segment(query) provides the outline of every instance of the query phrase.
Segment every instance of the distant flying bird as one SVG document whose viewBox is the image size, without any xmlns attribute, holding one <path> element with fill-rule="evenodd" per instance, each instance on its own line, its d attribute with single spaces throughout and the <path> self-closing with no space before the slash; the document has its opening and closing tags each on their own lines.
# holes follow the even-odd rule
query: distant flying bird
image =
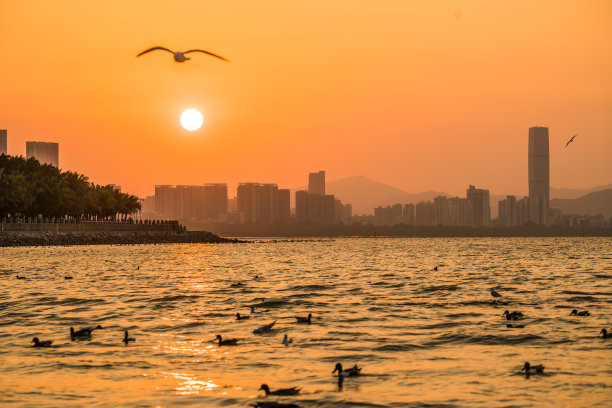
<svg viewBox="0 0 612 408">
<path fill-rule="evenodd" d="M 577 135 L 576 133 L 566 144 L 566 149 L 568 146 L 574 139 Z"/>
<path fill-rule="evenodd" d="M 166 51 L 172 53 L 176 62 L 185 62 L 186 60 L 190 60 L 190 58 L 186 57 L 185 54 L 195 52 L 200 52 L 215 57 L 224 61 L 229 61 L 223 57 L 213 53 L 203 50 L 198 49 L 194 49 L 183 52 L 175 52 L 163 47 L 157 46 L 146 50 L 138 54 L 137 57 L 141 56 L 152 51 L 159 50 Z"/>
</svg>

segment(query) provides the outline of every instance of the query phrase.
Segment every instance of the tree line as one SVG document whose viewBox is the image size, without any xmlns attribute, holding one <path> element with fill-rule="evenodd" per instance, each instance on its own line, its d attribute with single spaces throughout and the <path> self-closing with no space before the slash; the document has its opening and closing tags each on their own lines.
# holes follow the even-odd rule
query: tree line
<svg viewBox="0 0 612 408">
<path fill-rule="evenodd" d="M 122 193 L 110 186 L 101 186 L 90 182 L 86 176 L 70 171 L 61 172 L 57 167 L 47 164 L 42 164 L 34 158 L 26 159 L 20 156 L 0 155 L 0 217 L 20 215 L 25 217 L 64 218 L 109 220 L 124 219 L 140 210 L 141 206 L 136 196 Z"/>
</svg>

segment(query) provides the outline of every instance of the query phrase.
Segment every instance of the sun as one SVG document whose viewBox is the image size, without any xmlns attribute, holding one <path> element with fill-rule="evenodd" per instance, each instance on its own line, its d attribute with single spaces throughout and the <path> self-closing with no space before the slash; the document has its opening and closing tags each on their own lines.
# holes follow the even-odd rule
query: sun
<svg viewBox="0 0 612 408">
<path fill-rule="evenodd" d="M 181 115 L 180 120 L 181 124 L 186 130 L 190 131 L 194 131 L 198 129 L 202 126 L 203 122 L 203 116 L 198 110 L 194 109 L 189 109 L 184 111 Z"/>
</svg>

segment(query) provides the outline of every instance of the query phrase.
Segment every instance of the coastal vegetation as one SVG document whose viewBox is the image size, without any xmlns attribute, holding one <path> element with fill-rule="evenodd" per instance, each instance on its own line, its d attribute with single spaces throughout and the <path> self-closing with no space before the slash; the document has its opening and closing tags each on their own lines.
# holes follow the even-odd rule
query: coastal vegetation
<svg viewBox="0 0 612 408">
<path fill-rule="evenodd" d="M 15 215 L 27 217 L 62 218 L 108 220 L 125 219 L 138 211 L 141 207 L 137 197 L 133 195 L 122 193 L 111 186 L 101 186 L 90 182 L 86 176 L 70 171 L 62 171 L 57 167 L 47 164 L 42 164 L 34 158 L 26 159 L 20 156 L 0 155 L 0 218 Z"/>
</svg>

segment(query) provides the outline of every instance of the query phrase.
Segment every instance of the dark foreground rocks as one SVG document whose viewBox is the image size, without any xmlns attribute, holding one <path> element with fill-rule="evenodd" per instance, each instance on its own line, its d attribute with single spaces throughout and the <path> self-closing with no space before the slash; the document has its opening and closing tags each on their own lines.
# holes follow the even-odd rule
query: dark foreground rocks
<svg viewBox="0 0 612 408">
<path fill-rule="evenodd" d="M 245 242 L 234 239 L 226 239 L 205 231 L 183 231 L 179 232 L 167 231 L 143 232 L 107 232 L 61 232 L 53 233 L 43 232 L 39 233 L 23 232 L 0 232 L 0 247 L 33 246 L 58 246 L 81 245 L 123 245 L 146 244 L 191 243 L 205 243 L 209 244 L 224 243 L 238 243 Z"/>
</svg>

